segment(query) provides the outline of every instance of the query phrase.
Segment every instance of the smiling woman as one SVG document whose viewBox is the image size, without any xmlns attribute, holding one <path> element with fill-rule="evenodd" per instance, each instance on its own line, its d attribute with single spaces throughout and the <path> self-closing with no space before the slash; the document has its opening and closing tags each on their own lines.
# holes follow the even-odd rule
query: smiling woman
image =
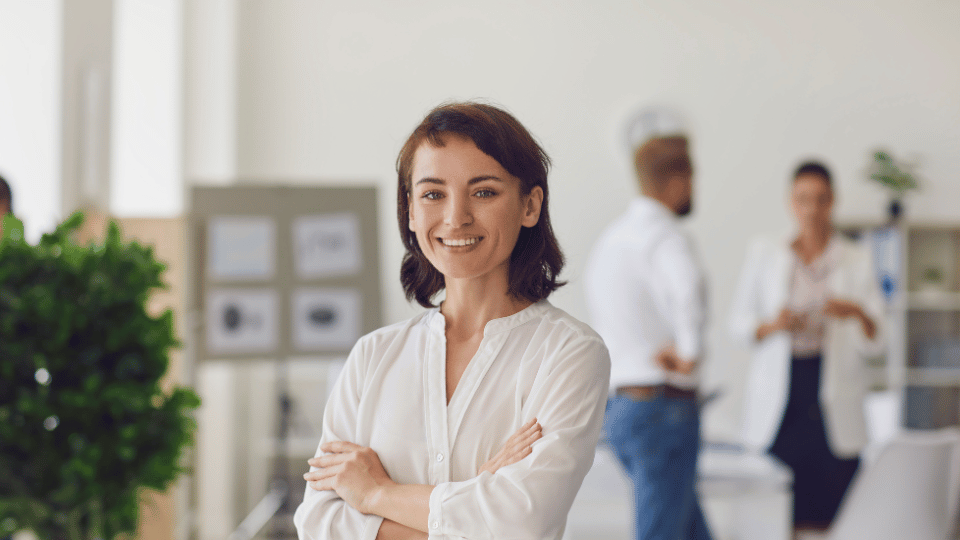
<svg viewBox="0 0 960 540">
<path fill-rule="evenodd" d="M 563 258 L 548 219 L 547 156 L 518 121 L 501 109 L 477 103 L 454 103 L 433 109 L 405 143 L 398 159 L 398 224 L 406 250 L 400 277 L 408 297 L 430 309 L 418 317 L 365 335 L 355 346 L 326 406 L 320 446 L 307 475 L 306 495 L 294 518 L 301 539 L 480 538 L 562 538 L 569 509 L 592 460 L 600 430 L 609 379 L 609 355 L 597 333 L 547 302 L 546 297 L 558 287 Z M 438 308 L 432 300 L 442 289 L 447 294 Z"/>
<path fill-rule="evenodd" d="M 430 185 L 441 186 L 455 179 L 435 176 L 443 166 L 457 166 L 455 154 L 470 159 L 478 174 L 465 179 L 475 190 L 476 199 L 499 195 L 503 190 L 525 198 L 536 207 L 540 217 L 520 230 L 513 243 L 509 266 L 509 291 L 515 296 L 534 301 L 544 298 L 563 284 L 557 278 L 564 264 L 563 256 L 552 229 L 548 208 L 549 195 L 547 177 L 550 159 L 526 129 L 512 116 L 496 107 L 480 104 L 457 103 L 439 107 L 430 113 L 409 137 L 398 158 L 398 220 L 406 252 L 400 276 L 409 300 L 414 298 L 424 307 L 432 307 L 432 297 L 445 287 L 443 272 L 434 266 L 419 242 L 411 213 L 424 194 L 434 200 L 443 196 L 442 190 L 425 189 Z M 463 173 L 468 162 L 461 162 L 459 171 L 448 169 L 450 173 Z"/>
</svg>

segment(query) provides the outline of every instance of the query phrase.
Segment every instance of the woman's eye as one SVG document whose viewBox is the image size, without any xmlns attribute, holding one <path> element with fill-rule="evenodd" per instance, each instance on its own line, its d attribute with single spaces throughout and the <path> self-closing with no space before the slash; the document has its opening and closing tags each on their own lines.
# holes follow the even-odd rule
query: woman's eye
<svg viewBox="0 0 960 540">
<path fill-rule="evenodd" d="M 428 200 L 436 200 L 440 199 L 443 195 L 439 192 L 435 191 L 427 191 L 422 194 L 421 197 Z"/>
<path fill-rule="evenodd" d="M 475 195 L 481 198 L 488 198 L 493 196 L 497 194 L 494 190 L 484 188 L 486 189 L 481 189 L 476 192 Z"/>
</svg>

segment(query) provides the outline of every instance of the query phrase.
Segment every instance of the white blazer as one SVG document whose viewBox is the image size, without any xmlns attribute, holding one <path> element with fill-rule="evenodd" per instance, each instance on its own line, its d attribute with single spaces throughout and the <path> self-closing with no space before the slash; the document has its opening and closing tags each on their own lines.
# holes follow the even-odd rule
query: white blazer
<svg viewBox="0 0 960 540">
<path fill-rule="evenodd" d="M 786 304 L 792 273 L 794 256 L 790 246 L 792 238 L 758 239 L 750 246 L 734 299 L 730 323 L 733 336 L 753 349 L 745 395 L 743 429 L 744 442 L 754 450 L 767 450 L 773 443 L 787 405 L 791 367 L 791 337 L 784 332 L 773 333 L 760 342 L 756 341 L 756 330 L 761 323 L 775 319 Z M 820 394 L 827 438 L 832 451 L 839 457 L 854 457 L 868 443 L 863 401 L 869 386 L 865 359 L 882 354 L 883 299 L 878 286 L 872 258 L 869 251 L 837 234 L 832 240 L 839 243 L 839 260 L 828 281 L 829 296 L 857 302 L 877 326 L 875 339 L 867 339 L 858 320 L 829 318 L 825 321 Z"/>
</svg>

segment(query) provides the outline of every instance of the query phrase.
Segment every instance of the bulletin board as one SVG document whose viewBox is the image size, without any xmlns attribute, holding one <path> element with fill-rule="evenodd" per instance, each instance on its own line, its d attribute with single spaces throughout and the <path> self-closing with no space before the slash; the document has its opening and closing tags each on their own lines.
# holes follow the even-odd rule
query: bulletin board
<svg viewBox="0 0 960 540">
<path fill-rule="evenodd" d="M 375 187 L 313 187 L 265 185 L 193 187 L 190 223 L 192 260 L 195 264 L 192 302 L 197 319 L 196 356 L 198 360 L 270 358 L 324 355 L 346 355 L 359 337 L 381 326 L 381 298 L 377 238 L 377 199 Z"/>
</svg>

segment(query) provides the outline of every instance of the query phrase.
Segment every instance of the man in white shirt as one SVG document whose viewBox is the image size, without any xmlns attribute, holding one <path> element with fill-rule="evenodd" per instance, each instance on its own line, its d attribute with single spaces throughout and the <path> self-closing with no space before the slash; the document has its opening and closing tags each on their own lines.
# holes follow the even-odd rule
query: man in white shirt
<svg viewBox="0 0 960 540">
<path fill-rule="evenodd" d="M 711 538 L 695 493 L 696 463 L 700 440 L 697 395 L 698 373 L 703 354 L 703 339 L 706 315 L 706 293 L 703 272 L 690 239 L 682 232 L 678 218 L 691 213 L 693 168 L 680 116 L 666 109 L 646 109 L 633 116 L 627 124 L 627 137 L 642 195 L 631 202 L 629 209 L 602 233 L 591 255 L 585 276 L 587 298 L 593 325 L 608 347 L 612 362 L 610 395 L 604 427 L 609 441 L 634 484 L 635 538 L 641 540 L 707 539 Z"/>
</svg>

